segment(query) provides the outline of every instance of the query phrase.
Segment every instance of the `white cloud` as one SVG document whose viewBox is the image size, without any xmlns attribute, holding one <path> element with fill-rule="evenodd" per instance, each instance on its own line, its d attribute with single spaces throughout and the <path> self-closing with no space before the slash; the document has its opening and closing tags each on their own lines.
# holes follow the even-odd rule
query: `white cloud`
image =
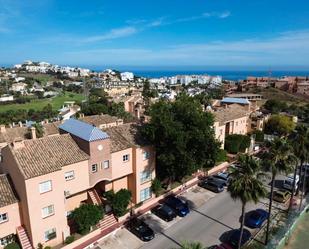
<svg viewBox="0 0 309 249">
<path fill-rule="evenodd" d="M 199 44 L 185 44 L 156 49 L 150 48 L 124 48 L 102 49 L 79 51 L 72 51 L 67 53 L 66 57 L 78 62 L 81 62 L 86 60 L 92 63 L 125 65 L 243 65 L 247 66 L 252 65 L 304 65 L 309 66 L 308 60 L 309 52 L 309 30 L 287 32 L 279 34 L 275 37 L 271 38 L 259 39 L 253 38 L 253 39 L 234 41 L 216 41 Z"/>
<path fill-rule="evenodd" d="M 101 35 L 94 36 L 90 36 L 85 38 L 80 39 L 79 41 L 83 43 L 96 42 L 110 40 L 118 38 L 126 37 L 134 34 L 137 33 L 137 29 L 135 27 L 131 27 L 130 26 L 126 27 L 120 28 L 110 30 L 110 31 Z"/>
</svg>

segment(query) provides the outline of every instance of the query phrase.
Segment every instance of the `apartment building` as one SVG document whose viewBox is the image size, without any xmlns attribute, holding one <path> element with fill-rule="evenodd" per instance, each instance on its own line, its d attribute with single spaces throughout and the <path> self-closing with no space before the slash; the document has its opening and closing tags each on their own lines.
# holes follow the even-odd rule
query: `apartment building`
<svg viewBox="0 0 309 249">
<path fill-rule="evenodd" d="M 132 204 L 140 203 L 152 198 L 151 181 L 155 176 L 155 150 L 140 135 L 140 126 L 133 124 L 121 124 L 102 130 L 91 124 L 75 119 L 70 119 L 59 125 L 59 133 L 38 138 L 14 140 L 8 143 L 1 149 L 0 178 L 0 191 L 1 195 L 0 214 L 0 237 L 3 247 L 13 234 L 17 234 L 24 248 L 36 247 L 38 243 L 51 246 L 61 245 L 71 231 L 70 223 L 68 217 L 71 212 L 82 203 L 91 203 L 104 205 L 103 193 L 109 190 L 117 191 L 123 188 L 128 189 L 132 192 Z"/>
<path fill-rule="evenodd" d="M 297 93 L 304 95 L 305 95 L 309 96 L 309 81 L 303 81 L 305 82 L 298 83 L 297 86 Z"/>
<path fill-rule="evenodd" d="M 215 117 L 214 127 L 216 139 L 221 142 L 222 149 L 224 146 L 225 137 L 229 135 L 236 134 L 240 134 L 244 135 L 248 133 L 249 129 L 249 116 L 250 112 L 247 108 L 237 104 L 233 104 L 219 109 L 213 113 Z"/>
</svg>

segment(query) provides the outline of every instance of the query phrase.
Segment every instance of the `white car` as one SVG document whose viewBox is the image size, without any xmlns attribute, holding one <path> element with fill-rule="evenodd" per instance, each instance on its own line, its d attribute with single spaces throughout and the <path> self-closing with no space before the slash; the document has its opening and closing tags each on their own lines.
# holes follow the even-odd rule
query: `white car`
<svg viewBox="0 0 309 249">
<path fill-rule="evenodd" d="M 293 189 L 294 174 L 289 174 L 284 180 L 283 187 L 288 190 L 292 191 Z M 295 190 L 297 190 L 299 182 L 300 177 L 298 176 L 300 175 L 296 175 L 295 184 Z"/>
</svg>

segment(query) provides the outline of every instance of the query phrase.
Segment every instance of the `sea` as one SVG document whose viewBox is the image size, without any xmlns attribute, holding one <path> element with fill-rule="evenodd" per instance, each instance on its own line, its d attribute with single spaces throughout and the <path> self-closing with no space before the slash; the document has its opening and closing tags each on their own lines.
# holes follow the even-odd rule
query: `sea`
<svg viewBox="0 0 309 249">
<path fill-rule="evenodd" d="M 286 76 L 309 76 L 309 70 L 276 70 L 272 71 L 262 70 L 152 70 L 148 70 L 129 68 L 120 68 L 119 71 L 128 71 L 132 72 L 136 75 L 141 77 L 152 78 L 169 77 L 179 75 L 201 75 L 205 74 L 213 76 L 222 76 L 224 80 L 229 80 L 236 81 L 245 79 L 249 76 L 258 77 L 265 77 L 269 76 L 278 78 Z M 102 69 L 96 68 L 92 68 L 92 70 L 97 71 L 103 71 Z"/>
<path fill-rule="evenodd" d="M 178 75 L 200 75 L 205 74 L 213 76 L 217 76 L 218 75 L 223 77 L 223 79 L 227 80 L 231 80 L 235 81 L 244 79 L 248 77 L 248 76 L 259 77 L 265 77 L 271 75 L 271 77 L 297 76 L 309 76 L 309 71 L 274 71 L 270 73 L 266 71 L 135 71 L 134 74 L 140 76 L 150 78 L 168 77 Z"/>
</svg>

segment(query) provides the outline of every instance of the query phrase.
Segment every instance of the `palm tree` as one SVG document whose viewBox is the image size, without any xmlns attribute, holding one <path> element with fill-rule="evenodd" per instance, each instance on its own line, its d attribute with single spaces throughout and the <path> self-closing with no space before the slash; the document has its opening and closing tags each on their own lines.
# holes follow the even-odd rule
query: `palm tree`
<svg viewBox="0 0 309 249">
<path fill-rule="evenodd" d="M 242 211 L 240 229 L 240 237 L 238 243 L 238 249 L 241 247 L 241 244 L 243 232 L 245 216 L 246 204 L 252 201 L 256 203 L 260 200 L 259 199 L 266 196 L 266 190 L 261 181 L 257 177 L 260 172 L 260 165 L 258 161 L 251 156 L 247 155 L 242 155 L 239 159 L 240 167 L 232 169 L 231 174 L 231 180 L 227 190 L 230 194 L 233 199 L 235 200 L 239 199 L 242 203 Z"/>
<path fill-rule="evenodd" d="M 295 158 L 293 155 L 292 150 L 286 139 L 282 138 L 276 138 L 272 141 L 268 141 L 266 145 L 267 151 L 263 153 L 262 158 L 263 169 L 267 171 L 271 172 L 271 188 L 269 202 L 269 214 L 267 224 L 266 237 L 265 244 L 268 244 L 270 223 L 272 207 L 274 186 L 277 174 L 285 172 L 286 173 L 293 171 L 293 166 L 295 163 Z"/>
<path fill-rule="evenodd" d="M 300 182 L 302 182 L 303 186 L 302 192 L 301 196 L 299 210 L 302 206 L 303 196 L 306 184 L 306 172 L 302 175 L 304 163 L 309 160 L 309 128 L 302 125 L 299 126 L 297 126 L 293 133 L 290 135 L 290 139 L 293 149 L 295 156 L 299 159 L 300 163 L 300 169 L 301 175 L 300 173 L 301 178 L 302 178 Z M 299 167 L 296 167 L 294 174 L 294 181 L 295 183 L 297 168 Z M 292 198 L 293 196 L 294 192 L 293 190 L 292 194 Z"/>
</svg>

